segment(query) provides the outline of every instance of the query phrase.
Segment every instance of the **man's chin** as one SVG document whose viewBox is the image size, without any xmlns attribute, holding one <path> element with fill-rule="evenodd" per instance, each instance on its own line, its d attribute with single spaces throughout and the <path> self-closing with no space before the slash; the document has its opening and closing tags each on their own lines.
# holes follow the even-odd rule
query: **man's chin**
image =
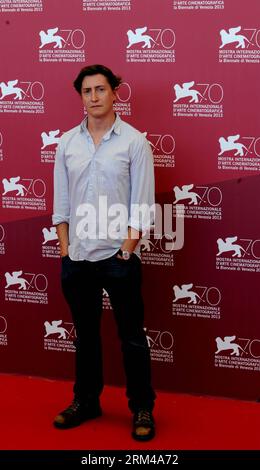
<svg viewBox="0 0 260 470">
<path fill-rule="evenodd" d="M 97 118 L 105 117 L 107 115 L 107 111 L 105 110 L 101 107 L 99 108 L 92 108 L 88 111 L 88 115 L 94 117 L 99 117 Z"/>
</svg>

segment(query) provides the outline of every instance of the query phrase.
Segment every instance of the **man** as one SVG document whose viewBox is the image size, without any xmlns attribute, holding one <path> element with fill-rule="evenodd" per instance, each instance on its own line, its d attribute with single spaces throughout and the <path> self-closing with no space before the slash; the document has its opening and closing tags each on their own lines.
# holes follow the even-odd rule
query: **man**
<svg viewBox="0 0 260 470">
<path fill-rule="evenodd" d="M 144 136 L 114 113 L 113 104 L 116 99 L 116 90 L 122 81 L 103 65 L 92 65 L 82 69 L 73 85 L 80 95 L 88 117 L 78 126 L 65 133 L 60 140 L 57 150 L 54 173 L 54 205 L 53 224 L 57 226 L 62 262 L 62 289 L 71 311 L 76 331 L 76 375 L 74 387 L 74 399 L 69 407 L 55 417 L 54 426 L 62 429 L 74 427 L 85 421 L 102 415 L 99 398 L 103 388 L 102 357 L 100 331 L 103 288 L 107 291 L 111 302 L 122 346 L 123 360 L 126 377 L 128 404 L 134 416 L 132 436 L 138 440 L 150 440 L 155 434 L 154 420 L 152 414 L 155 396 L 151 385 L 150 354 L 143 326 L 143 303 L 141 291 L 141 262 L 138 254 L 138 241 L 151 224 L 149 208 L 154 205 L 154 177 L 152 152 Z M 140 222 L 139 205 L 146 207 Z M 119 209 L 123 209 L 119 218 L 115 216 Z"/>
</svg>

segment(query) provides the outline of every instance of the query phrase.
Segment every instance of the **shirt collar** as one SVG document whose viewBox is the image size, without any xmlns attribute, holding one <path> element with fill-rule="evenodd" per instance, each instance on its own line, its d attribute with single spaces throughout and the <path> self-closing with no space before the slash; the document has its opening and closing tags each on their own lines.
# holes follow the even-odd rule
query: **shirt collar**
<svg viewBox="0 0 260 470">
<path fill-rule="evenodd" d="M 120 117 L 119 114 L 116 113 L 116 118 L 112 126 L 109 130 L 104 136 L 103 139 L 105 140 L 109 140 L 111 136 L 111 135 L 113 131 L 116 135 L 120 135 L 121 131 L 121 124 L 122 122 Z M 82 122 L 81 121 L 80 128 L 80 132 L 87 132 L 88 137 L 90 135 L 88 130 L 87 127 L 87 118 L 86 116 Z"/>
</svg>

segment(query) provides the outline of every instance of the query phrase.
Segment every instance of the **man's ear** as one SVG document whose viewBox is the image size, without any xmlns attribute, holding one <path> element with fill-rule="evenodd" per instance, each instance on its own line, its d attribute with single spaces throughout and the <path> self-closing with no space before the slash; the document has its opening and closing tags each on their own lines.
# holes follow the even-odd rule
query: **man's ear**
<svg viewBox="0 0 260 470">
<path fill-rule="evenodd" d="M 115 103 L 117 99 L 117 95 L 116 94 L 119 87 L 115 87 L 117 88 L 114 88 L 113 92 L 114 94 L 114 98 L 113 102 Z"/>
<path fill-rule="evenodd" d="M 118 91 L 120 87 L 120 85 L 114 88 L 114 90 L 115 95 Z"/>
</svg>

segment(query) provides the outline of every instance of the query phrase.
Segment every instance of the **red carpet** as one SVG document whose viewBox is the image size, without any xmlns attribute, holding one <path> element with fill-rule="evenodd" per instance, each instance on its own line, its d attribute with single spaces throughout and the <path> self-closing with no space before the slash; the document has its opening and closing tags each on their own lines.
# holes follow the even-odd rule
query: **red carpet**
<svg viewBox="0 0 260 470">
<path fill-rule="evenodd" d="M 56 430 L 52 425 L 53 417 L 61 410 L 68 405 L 72 397 L 72 382 L 13 375 L 0 375 L 1 387 L 1 427 L 0 450 L 47 450 L 54 449 L 59 450 L 86 449 L 97 450 L 144 449 L 148 450 L 165 449 L 171 450 L 238 449 L 260 449 L 260 404 L 253 402 L 161 392 L 158 396 L 155 412 L 157 427 L 157 436 L 148 443 L 143 444 L 133 441 L 130 435 L 131 425 L 131 417 L 128 411 L 124 389 L 115 387 L 105 387 L 102 397 L 103 416 L 72 430 Z"/>
</svg>

